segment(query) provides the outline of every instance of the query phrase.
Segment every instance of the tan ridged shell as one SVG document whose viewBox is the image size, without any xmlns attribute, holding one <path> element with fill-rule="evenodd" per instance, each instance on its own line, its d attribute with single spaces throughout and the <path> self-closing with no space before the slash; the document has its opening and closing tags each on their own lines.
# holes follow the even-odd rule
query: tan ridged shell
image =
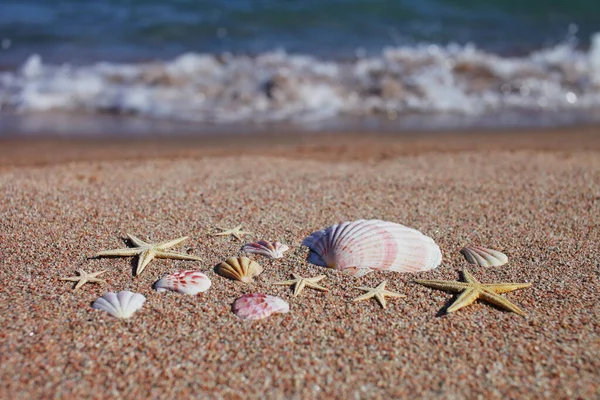
<svg viewBox="0 0 600 400">
<path fill-rule="evenodd" d="M 247 283 L 253 282 L 253 277 L 259 275 L 263 270 L 262 266 L 256 262 L 246 257 L 229 257 L 215 268 L 215 271 L 220 275 L 227 278 L 240 281 Z"/>
<path fill-rule="evenodd" d="M 466 246 L 460 250 L 460 251 L 469 263 L 474 264 L 485 267 L 497 266 L 501 266 L 508 263 L 508 257 L 504 254 L 498 251 L 486 248 L 481 246 L 476 246 L 472 245 L 470 246 Z"/>
</svg>

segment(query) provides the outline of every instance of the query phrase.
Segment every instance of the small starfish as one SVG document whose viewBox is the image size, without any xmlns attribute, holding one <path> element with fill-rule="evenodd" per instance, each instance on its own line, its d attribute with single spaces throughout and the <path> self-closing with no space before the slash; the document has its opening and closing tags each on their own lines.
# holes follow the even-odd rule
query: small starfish
<svg viewBox="0 0 600 400">
<path fill-rule="evenodd" d="M 126 235 L 136 247 L 102 251 L 96 254 L 95 257 L 135 256 L 139 254 L 135 275 L 138 276 L 143 272 L 148 264 L 155 258 L 163 258 L 189 260 L 202 261 L 202 259 L 196 256 L 169 251 L 165 250 L 174 246 L 188 239 L 188 237 L 181 237 L 170 241 L 154 244 L 147 243 L 130 234 Z"/>
<path fill-rule="evenodd" d="M 294 285 L 294 291 L 293 296 L 296 297 L 300 294 L 305 287 L 310 287 L 318 290 L 325 291 L 330 290 L 315 283 L 320 281 L 326 277 L 325 275 L 320 275 L 315 277 L 309 278 L 304 278 L 292 272 L 294 279 L 273 283 L 276 285 Z"/>
<path fill-rule="evenodd" d="M 227 236 L 231 235 L 233 236 L 240 241 L 242 241 L 242 236 L 247 234 L 251 234 L 254 232 L 249 232 L 243 231 L 241 230 L 242 226 L 243 225 L 239 225 L 239 226 L 229 229 L 218 227 L 216 227 L 222 231 L 223 232 L 212 234 L 212 236 Z"/>
<path fill-rule="evenodd" d="M 385 296 L 396 297 L 407 297 L 401 294 L 389 291 L 384 288 L 387 282 L 386 279 L 375 288 L 363 287 L 355 287 L 358 289 L 363 290 L 368 292 L 358 297 L 353 300 L 355 302 L 369 299 L 375 297 L 382 307 L 385 309 L 387 305 L 386 302 Z"/>
<path fill-rule="evenodd" d="M 463 292 L 447 310 L 448 313 L 453 312 L 470 304 L 479 299 L 486 301 L 499 307 L 516 313 L 523 316 L 526 314 L 518 307 L 505 298 L 496 294 L 509 292 L 520 289 L 530 287 L 532 283 L 506 283 L 482 284 L 475 279 L 465 268 L 462 273 L 466 282 L 434 280 L 416 280 L 415 282 L 431 288 L 458 293 Z"/>
<path fill-rule="evenodd" d="M 79 288 L 88 282 L 94 282 L 107 284 L 107 282 L 96 277 L 101 274 L 106 272 L 106 270 L 101 271 L 92 273 L 87 273 L 82 269 L 78 269 L 79 276 L 73 277 L 60 278 L 61 281 L 68 281 L 77 282 L 73 290 L 75 290 Z"/>
</svg>

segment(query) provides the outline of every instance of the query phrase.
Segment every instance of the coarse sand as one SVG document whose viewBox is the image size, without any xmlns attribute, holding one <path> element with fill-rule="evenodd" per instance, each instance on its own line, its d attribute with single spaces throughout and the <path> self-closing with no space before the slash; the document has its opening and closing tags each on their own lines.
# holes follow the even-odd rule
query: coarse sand
<svg viewBox="0 0 600 400">
<path fill-rule="evenodd" d="M 600 153 L 597 148 L 543 151 L 530 148 L 518 149 L 494 148 L 416 151 L 409 154 L 389 153 L 384 157 L 330 161 L 305 157 L 300 150 L 295 157 L 249 154 L 133 159 L 111 158 L 53 163 L 41 166 L 4 163 L 0 173 L 0 313 L 0 398 L 315 398 L 549 398 L 600 398 Z M 300 245 L 303 237 L 337 222 L 362 218 L 390 220 L 415 228 L 434 238 L 443 251 L 443 264 L 436 270 L 412 275 L 378 271 L 359 279 L 305 262 L 308 250 Z M 480 282 L 533 282 L 532 287 L 502 295 L 526 311 L 525 318 L 481 302 L 447 315 L 443 311 L 457 296 L 414 284 L 413 279 L 461 279 L 460 272 L 466 266 Z M 280 261 L 252 255 L 265 269 L 254 284 L 240 284 L 214 274 L 214 266 L 228 257 L 239 254 L 242 243 L 232 238 L 210 236 L 217 226 L 239 226 L 255 233 L 243 239 L 279 240 L 292 248 Z M 204 262 L 155 259 L 139 277 L 132 277 L 135 258 L 88 258 L 101 250 L 125 247 L 126 232 L 152 242 L 187 236 L 191 239 L 174 249 L 203 257 Z M 290 312 L 258 321 L 243 321 L 231 312 L 231 305 L 241 294 L 255 292 L 278 295 L 290 303 Z M 184 269 L 201 270 L 213 281 L 210 289 L 196 297 L 153 291 L 152 286 L 163 274 Z M 148 297 L 145 305 L 129 320 L 118 320 L 90 305 L 106 291 L 132 290 Z M 470 267 L 458 251 L 466 244 L 481 244 L 506 253 L 511 261 L 503 267 Z M 405 294 L 407 298 L 388 298 L 387 310 L 373 300 L 356 303 L 350 301 L 363 293 L 354 286 L 375 286 L 386 278 L 388 290 Z M 307 288 L 295 299 L 291 287 L 271 285 L 291 277 L 291 271 L 306 277 L 325 274 L 326 293 Z M 110 285 L 87 284 L 73 292 L 73 284 L 58 279 L 74 275 L 79 267 L 89 272 L 108 269 L 102 276 Z"/>
</svg>

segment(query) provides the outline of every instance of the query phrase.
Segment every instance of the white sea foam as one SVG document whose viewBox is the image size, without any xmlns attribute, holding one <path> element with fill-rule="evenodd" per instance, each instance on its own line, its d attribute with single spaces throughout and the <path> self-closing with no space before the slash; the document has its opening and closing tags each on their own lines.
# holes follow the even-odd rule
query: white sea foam
<svg viewBox="0 0 600 400">
<path fill-rule="evenodd" d="M 478 115 L 505 110 L 577 110 L 600 106 L 600 33 L 592 37 L 590 51 L 581 51 L 568 44 L 542 49 L 524 57 L 504 57 L 480 50 L 471 45 L 425 45 L 413 47 L 389 47 L 376 56 L 359 55 L 352 61 L 324 61 L 311 56 L 288 54 L 283 51 L 265 52 L 254 57 L 229 54 L 216 55 L 186 53 L 173 60 L 133 64 L 100 63 L 80 66 L 47 64 L 37 55 L 31 55 L 19 70 L 0 72 L 0 109 L 28 113 L 54 110 L 72 112 L 130 114 L 168 120 L 227 122 L 312 121 L 337 116 L 400 115 L 404 113 L 451 113 L 463 115 Z"/>
</svg>

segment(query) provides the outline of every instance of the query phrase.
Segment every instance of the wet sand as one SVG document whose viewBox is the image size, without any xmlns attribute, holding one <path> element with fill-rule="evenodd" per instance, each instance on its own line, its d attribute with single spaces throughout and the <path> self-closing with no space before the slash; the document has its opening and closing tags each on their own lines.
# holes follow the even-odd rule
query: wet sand
<svg viewBox="0 0 600 400">
<path fill-rule="evenodd" d="M 594 398 L 600 396 L 600 156 L 599 135 L 590 129 L 503 135 L 450 134 L 433 137 L 316 139 L 284 143 L 184 144 L 151 142 L 78 144 L 4 141 L 0 147 L 0 240 L 2 244 L 0 306 L 4 322 L 0 334 L 0 398 L 85 397 L 166 398 L 180 397 L 231 398 Z M 444 253 L 439 269 L 412 275 L 378 272 L 359 279 L 307 263 L 301 240 L 310 233 L 340 221 L 372 217 L 402 223 L 433 237 Z M 533 287 L 502 295 L 526 311 L 525 318 L 479 302 L 449 315 L 443 312 L 456 296 L 414 284 L 413 279 L 458 279 L 465 266 L 482 282 L 531 282 Z M 233 238 L 211 237 L 214 227 L 239 225 L 255 233 L 244 239 L 280 240 L 293 247 L 281 261 L 255 257 L 266 269 L 253 285 L 238 284 L 215 275 L 212 267 L 229 256 L 238 254 L 242 243 Z M 126 232 L 154 242 L 186 235 L 191 238 L 177 249 L 203 257 L 204 261 L 154 260 L 140 277 L 132 278 L 133 258 L 89 259 L 96 251 L 124 247 Z M 249 291 L 278 295 L 290 303 L 291 312 L 255 322 L 241 320 L 230 311 L 234 299 Z M 196 297 L 153 291 L 152 286 L 164 273 L 193 268 L 205 272 L 213 282 L 210 290 Z M 95 299 L 108 291 L 132 290 L 146 295 L 147 303 L 130 320 L 120 321 L 90 306 Z M 491 268 L 468 266 L 458 250 L 471 242 L 504 251 L 511 260 L 506 266 Z M 306 289 L 295 299 L 290 288 L 271 284 L 289 278 L 292 271 L 306 277 L 325 273 L 328 293 Z M 354 286 L 374 286 L 387 279 L 387 288 L 408 297 L 388 300 L 387 310 L 373 300 L 353 304 L 352 299 L 363 293 Z M 74 276 L 80 267 L 89 272 L 104 269 L 108 286 L 89 284 L 76 291 L 59 277 Z"/>
</svg>

